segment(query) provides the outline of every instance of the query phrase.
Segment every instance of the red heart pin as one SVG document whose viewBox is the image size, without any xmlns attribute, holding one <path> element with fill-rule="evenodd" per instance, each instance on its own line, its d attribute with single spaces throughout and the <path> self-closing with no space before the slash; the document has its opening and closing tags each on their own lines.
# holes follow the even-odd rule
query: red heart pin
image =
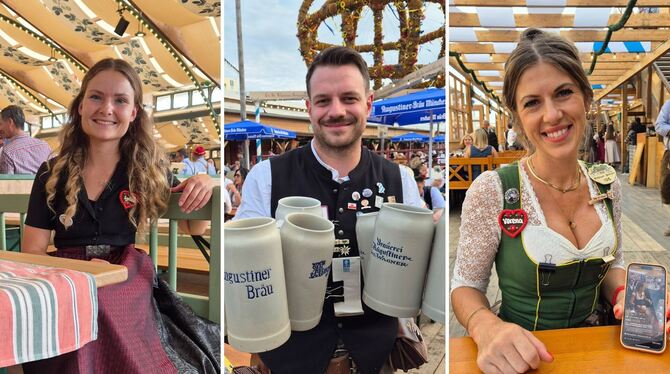
<svg viewBox="0 0 670 374">
<path fill-rule="evenodd" d="M 119 195 L 119 198 L 121 203 L 123 207 L 127 210 L 131 208 L 135 205 L 135 200 L 131 194 L 130 191 L 126 190 L 122 190 Z"/>
<path fill-rule="evenodd" d="M 510 237 L 515 238 L 525 227 L 528 221 L 528 217 L 526 212 L 522 209 L 510 210 L 512 209 L 505 209 L 500 212 L 498 217 L 498 221 L 502 231 Z"/>
</svg>

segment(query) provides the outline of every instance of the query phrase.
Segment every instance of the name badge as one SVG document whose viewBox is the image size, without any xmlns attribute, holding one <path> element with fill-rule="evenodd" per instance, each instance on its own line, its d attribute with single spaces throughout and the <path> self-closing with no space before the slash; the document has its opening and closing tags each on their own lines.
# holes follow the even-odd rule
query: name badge
<svg viewBox="0 0 670 374">
<path fill-rule="evenodd" d="M 334 303 L 334 308 L 335 316 L 342 317 L 359 315 L 363 314 L 361 298 L 361 268 L 360 257 L 356 256 L 354 257 L 347 257 L 333 258 L 332 263 L 332 278 L 334 282 L 343 281 L 343 293 L 344 301 L 340 302 Z"/>
</svg>

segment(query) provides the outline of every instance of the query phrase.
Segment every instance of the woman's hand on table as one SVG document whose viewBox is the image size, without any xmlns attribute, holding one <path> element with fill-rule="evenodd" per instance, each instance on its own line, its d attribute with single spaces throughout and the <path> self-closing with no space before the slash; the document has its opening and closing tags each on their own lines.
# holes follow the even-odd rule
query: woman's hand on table
<svg viewBox="0 0 670 374">
<path fill-rule="evenodd" d="M 547 350 L 545 345 L 530 332 L 518 325 L 500 320 L 495 315 L 490 320 L 478 326 L 473 326 L 473 337 L 478 347 L 477 365 L 485 374 L 496 373 L 524 373 L 529 370 L 538 368 L 541 361 L 552 362 L 554 358 Z"/>
<path fill-rule="evenodd" d="M 172 188 L 171 187 L 171 192 L 182 192 L 182 195 L 179 201 L 179 206 L 184 213 L 189 213 L 198 210 L 207 204 L 212 194 L 213 186 L 212 178 L 208 175 L 204 174 L 197 174 L 183 181 L 178 185 Z"/>
</svg>

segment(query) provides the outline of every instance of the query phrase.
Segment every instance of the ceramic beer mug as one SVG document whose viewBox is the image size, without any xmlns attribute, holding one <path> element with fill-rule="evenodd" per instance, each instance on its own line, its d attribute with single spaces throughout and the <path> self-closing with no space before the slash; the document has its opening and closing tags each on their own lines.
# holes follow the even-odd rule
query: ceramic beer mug
<svg viewBox="0 0 670 374">
<path fill-rule="evenodd" d="M 422 306 L 422 312 L 430 318 L 445 325 L 445 238 L 446 214 L 443 214 L 436 227 L 432 248 Z"/>
<path fill-rule="evenodd" d="M 304 331 L 314 328 L 319 322 L 321 317 L 329 273 L 330 273 L 335 240 L 333 223 L 323 218 L 306 213 L 290 213 L 285 217 L 285 221 L 280 231 L 288 301 L 289 315 L 292 331 Z"/>
<path fill-rule="evenodd" d="M 364 279 L 367 275 L 367 265 L 369 261 L 370 251 L 372 246 L 375 224 L 379 212 L 374 212 L 372 213 L 362 214 L 357 216 L 356 226 L 355 226 L 357 242 L 361 262 L 362 272 Z"/>
<path fill-rule="evenodd" d="M 366 305 L 380 313 L 395 317 L 415 317 L 420 311 L 424 283 L 426 275 L 435 226 L 432 220 L 432 211 L 424 208 L 397 203 L 384 203 L 377 217 L 362 300 Z"/>
<path fill-rule="evenodd" d="M 288 311 L 280 233 L 273 218 L 263 218 L 242 219 L 226 222 L 224 226 L 224 303 L 229 343 L 238 350 L 251 353 L 264 352 L 278 347 L 287 341 L 291 333 Z"/>
<path fill-rule="evenodd" d="M 300 196 L 290 196 L 282 198 L 278 201 L 278 205 L 275 212 L 275 218 L 277 222 L 277 226 L 281 228 L 287 214 L 295 212 L 302 212 L 311 214 L 322 217 L 322 213 L 321 202 L 315 198 Z"/>
</svg>

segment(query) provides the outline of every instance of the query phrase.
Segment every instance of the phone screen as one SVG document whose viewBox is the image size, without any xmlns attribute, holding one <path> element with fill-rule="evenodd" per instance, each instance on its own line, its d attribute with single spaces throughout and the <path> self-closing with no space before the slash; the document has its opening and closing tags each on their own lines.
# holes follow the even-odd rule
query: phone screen
<svg viewBox="0 0 670 374">
<path fill-rule="evenodd" d="M 621 337 L 622 343 L 628 347 L 658 352 L 662 352 L 665 348 L 665 308 L 666 286 L 666 271 L 662 266 L 645 264 L 630 264 L 627 270 L 624 313 Z"/>
</svg>

